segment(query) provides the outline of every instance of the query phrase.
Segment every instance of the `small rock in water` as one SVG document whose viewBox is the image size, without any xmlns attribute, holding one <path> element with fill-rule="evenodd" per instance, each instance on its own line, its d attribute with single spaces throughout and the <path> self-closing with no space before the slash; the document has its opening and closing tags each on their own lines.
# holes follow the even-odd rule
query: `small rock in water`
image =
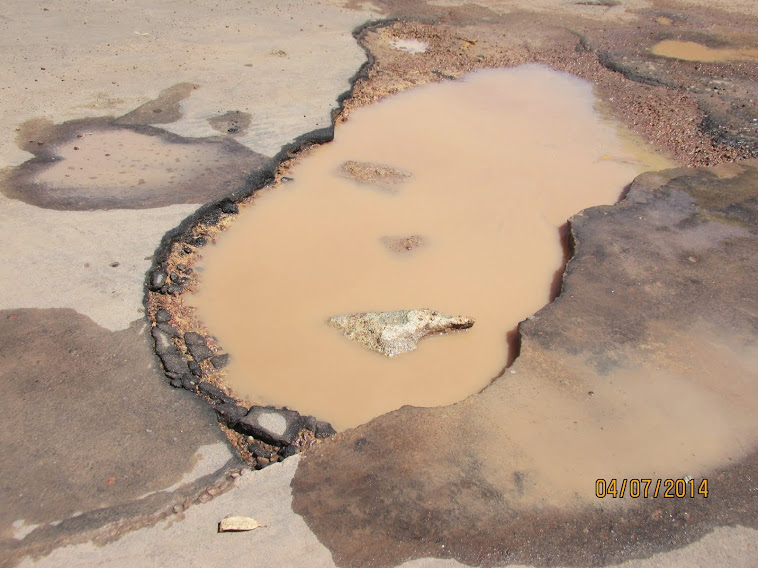
<svg viewBox="0 0 758 568">
<path fill-rule="evenodd" d="M 333 327 L 340 329 L 346 337 L 362 344 L 363 346 L 391 357 L 404 352 L 416 349 L 419 340 L 431 334 L 444 333 L 452 330 L 467 329 L 473 326 L 475 319 L 464 316 L 451 316 L 428 309 L 414 309 L 388 312 L 370 312 L 336 316 L 329 319 L 328 323 Z"/>
<path fill-rule="evenodd" d="M 381 238 L 381 242 L 391 251 L 399 253 L 405 253 L 421 246 L 424 245 L 424 239 L 419 235 L 411 235 L 403 237 L 393 236 L 386 236 Z"/>
<path fill-rule="evenodd" d="M 228 363 L 229 359 L 229 353 L 225 353 L 223 354 L 215 355 L 209 358 L 211 363 L 215 369 L 221 369 L 225 367 Z"/>
<path fill-rule="evenodd" d="M 317 421 L 316 426 L 314 432 L 317 438 L 325 438 L 336 434 L 336 431 L 329 422 L 323 421 Z"/>
<path fill-rule="evenodd" d="M 411 177 L 410 173 L 393 167 L 388 165 L 370 162 L 346 161 L 341 166 L 339 172 L 342 176 L 361 184 L 367 185 L 387 191 L 394 191 L 396 186 L 404 182 Z"/>
</svg>

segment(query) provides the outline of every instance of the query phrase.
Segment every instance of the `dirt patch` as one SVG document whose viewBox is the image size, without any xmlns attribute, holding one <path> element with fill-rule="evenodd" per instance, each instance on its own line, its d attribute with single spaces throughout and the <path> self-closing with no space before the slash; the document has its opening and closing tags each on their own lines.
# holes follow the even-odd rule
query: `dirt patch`
<svg viewBox="0 0 758 568">
<path fill-rule="evenodd" d="M 175 122 L 182 117 L 181 108 L 182 101 L 189 97 L 195 89 L 199 89 L 199 85 L 191 83 L 179 83 L 162 91 L 157 98 L 142 105 L 116 120 L 115 124 L 136 126 L 141 125 L 164 124 Z"/>
<path fill-rule="evenodd" d="M 223 134 L 234 136 L 241 136 L 247 134 L 249 128 L 252 122 L 252 115 L 248 113 L 240 111 L 230 111 L 222 115 L 208 119 L 209 124 L 217 131 Z"/>
<path fill-rule="evenodd" d="M 156 522 L 153 512 L 163 513 L 217 479 L 199 479 L 200 487 L 191 482 L 172 494 L 160 491 L 183 478 L 182 463 L 190 471 L 194 465 L 189 459 L 200 447 L 223 443 L 223 435 L 208 428 L 215 420 L 212 412 L 194 399 L 175 396 L 160 383 L 158 369 L 145 369 L 144 362 L 151 359 L 142 320 L 124 331 L 110 332 L 70 309 L 18 309 L 0 311 L 0 331 L 3 341 L 0 351 L 0 362 L 5 370 L 2 387 L 5 410 L 0 417 L 0 424 L 6 435 L 0 441 L 0 457 L 4 474 L 0 483 L 3 499 L 0 522 L 0 565 L 17 549 L 22 554 L 47 551 L 62 539 L 85 533 L 90 535 L 115 520 L 124 526 Z M 13 522 L 40 527 L 22 540 L 13 537 Z M 223 471 L 223 462 L 216 465 Z"/>
</svg>

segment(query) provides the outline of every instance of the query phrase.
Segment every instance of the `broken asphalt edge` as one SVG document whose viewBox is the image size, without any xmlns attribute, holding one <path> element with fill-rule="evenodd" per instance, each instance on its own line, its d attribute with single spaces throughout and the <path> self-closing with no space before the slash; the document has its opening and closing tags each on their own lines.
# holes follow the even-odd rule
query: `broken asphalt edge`
<svg viewBox="0 0 758 568">
<path fill-rule="evenodd" d="M 201 380 L 203 373 L 199 363 L 209 359 L 213 369 L 221 369 L 226 363 L 227 354 L 218 354 L 208 349 L 206 338 L 194 331 L 180 334 L 169 325 L 171 318 L 158 323 L 151 309 L 153 296 L 160 294 L 177 296 L 183 293 L 190 279 L 175 272 L 169 274 L 168 263 L 176 245 L 182 246 L 185 253 L 192 254 L 207 243 L 206 235 L 200 227 L 212 227 L 238 213 L 237 204 L 249 198 L 257 191 L 271 185 L 276 179 L 276 172 L 282 165 L 310 147 L 333 141 L 336 122 L 343 110 L 345 101 L 352 96 L 357 82 L 368 77 L 368 73 L 375 63 L 375 58 L 362 39 L 367 33 L 392 25 L 397 19 L 370 20 L 357 27 L 352 34 L 366 56 L 366 60 L 349 80 L 349 88 L 336 98 L 337 106 L 331 110 L 331 126 L 313 130 L 300 136 L 285 146 L 262 168 L 252 172 L 243 186 L 219 200 L 204 205 L 164 235 L 153 256 L 153 262 L 145 276 L 143 302 L 154 342 L 155 355 L 171 385 L 194 393 L 209 402 L 215 411 L 220 424 L 240 435 L 247 436 L 254 449 L 250 458 L 257 469 L 296 454 L 314 438 L 323 438 L 336 433 L 330 425 L 311 416 L 302 416 L 293 410 L 258 406 L 247 407 L 211 382 Z M 253 415 L 268 412 L 285 417 L 287 428 L 278 435 L 253 424 Z M 175 343 L 172 338 L 184 335 L 182 343 Z M 304 438 L 300 434 L 305 430 L 310 431 Z M 177 345 L 184 345 L 186 352 Z"/>
</svg>

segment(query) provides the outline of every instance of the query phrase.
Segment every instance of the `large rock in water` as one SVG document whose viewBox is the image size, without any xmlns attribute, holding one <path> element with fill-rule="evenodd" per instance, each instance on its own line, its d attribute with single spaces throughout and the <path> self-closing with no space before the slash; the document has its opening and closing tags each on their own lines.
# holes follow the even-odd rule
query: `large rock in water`
<svg viewBox="0 0 758 568">
<path fill-rule="evenodd" d="M 341 330 L 345 336 L 360 343 L 366 347 L 391 357 L 398 354 L 416 349 L 417 342 L 428 335 L 472 327 L 475 322 L 473 318 L 462 316 L 451 316 L 425 308 L 385 312 L 369 312 L 336 316 L 329 319 L 329 324 Z"/>
</svg>

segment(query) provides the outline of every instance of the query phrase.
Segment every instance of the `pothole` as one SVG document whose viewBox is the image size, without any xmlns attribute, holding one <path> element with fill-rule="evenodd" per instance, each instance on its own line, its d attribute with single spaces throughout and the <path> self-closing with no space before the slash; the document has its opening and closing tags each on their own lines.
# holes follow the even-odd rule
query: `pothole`
<svg viewBox="0 0 758 568">
<path fill-rule="evenodd" d="M 264 405 L 291 407 L 329 422 L 339 429 L 352 427 L 405 405 L 432 406 L 452 404 L 486 388 L 513 355 L 507 339 L 519 323 L 550 300 L 566 259 L 559 232 L 570 216 L 592 205 L 615 203 L 637 173 L 661 163 L 661 157 L 638 144 L 633 149 L 595 109 L 591 84 L 537 64 L 515 68 L 479 71 L 459 81 L 420 87 L 354 112 L 337 130 L 334 142 L 313 149 L 286 173 L 289 180 L 260 191 L 213 247 L 203 248 L 199 293 L 184 297 L 232 357 L 223 379 L 239 398 Z M 475 319 L 472 329 L 421 340 L 416 349 L 390 358 L 363 347 L 327 324 L 333 316 L 426 308 Z"/>
<path fill-rule="evenodd" d="M 702 44 L 692 41 L 670 40 L 664 40 L 654 45 L 651 49 L 652 54 L 664 57 L 688 61 L 706 62 L 710 63 L 732 61 L 758 61 L 758 49 L 742 48 L 712 48 Z"/>
</svg>

